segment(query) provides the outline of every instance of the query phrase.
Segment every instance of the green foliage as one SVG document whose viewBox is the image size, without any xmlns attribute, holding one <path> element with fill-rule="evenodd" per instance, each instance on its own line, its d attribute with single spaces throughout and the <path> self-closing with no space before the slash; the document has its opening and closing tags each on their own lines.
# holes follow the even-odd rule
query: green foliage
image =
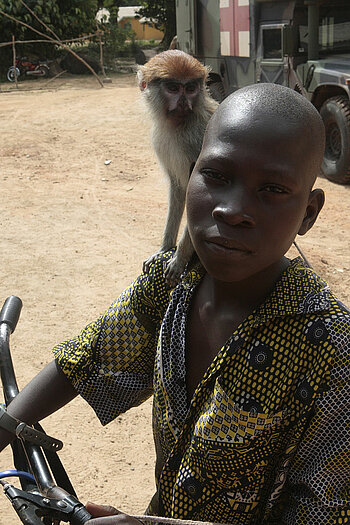
<svg viewBox="0 0 350 525">
<path fill-rule="evenodd" d="M 118 7 L 131 6 L 139 5 L 139 4 L 138 0 L 105 0 L 101 3 L 103 3 L 103 7 L 110 9 L 111 6 L 114 6 L 118 8 Z"/>
<path fill-rule="evenodd" d="M 118 56 L 128 56 L 131 52 L 131 48 L 130 43 L 133 39 L 134 34 L 132 31 L 118 27 L 116 24 L 111 23 L 109 24 L 105 24 L 104 29 L 103 41 L 104 43 L 104 56 L 107 64 L 108 62 L 112 63 L 114 59 Z"/>
<path fill-rule="evenodd" d="M 140 15 L 152 19 L 158 29 L 164 31 L 164 36 L 162 44 L 166 49 L 176 33 L 176 15 L 175 0 L 140 0 L 141 9 L 139 11 Z"/>
<path fill-rule="evenodd" d="M 97 9 L 97 0 L 27 0 L 26 3 L 39 18 L 62 39 L 74 38 L 95 30 L 95 16 Z M 42 24 L 23 6 L 19 0 L 0 0 L 0 9 L 6 13 L 38 30 L 43 33 L 49 34 Z M 0 14 L 0 42 L 10 41 L 13 34 L 17 40 L 29 40 L 42 38 L 31 30 Z"/>
<path fill-rule="evenodd" d="M 24 0 L 30 9 L 62 40 L 74 38 L 96 31 L 95 15 L 97 10 L 97 0 Z M 0 13 L 0 42 L 10 42 L 13 34 L 16 41 L 31 40 L 40 40 L 45 39 L 30 29 L 8 18 Z M 54 37 L 23 5 L 19 0 L 0 0 L 0 9 L 16 19 L 27 24 L 47 36 Z M 16 44 L 17 56 L 33 56 L 53 58 L 57 51 L 52 43 L 37 43 L 33 44 Z M 0 47 L 0 75 L 4 73 L 12 62 L 12 47 Z"/>
</svg>

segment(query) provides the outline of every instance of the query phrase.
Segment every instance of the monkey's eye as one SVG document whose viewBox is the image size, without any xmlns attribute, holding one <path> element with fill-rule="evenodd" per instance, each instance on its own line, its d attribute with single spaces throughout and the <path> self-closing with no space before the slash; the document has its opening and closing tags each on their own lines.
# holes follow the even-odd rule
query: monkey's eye
<svg viewBox="0 0 350 525">
<path fill-rule="evenodd" d="M 193 94 L 197 89 L 197 84 L 194 82 L 190 82 L 185 85 L 186 93 L 191 94 Z"/>
<path fill-rule="evenodd" d="M 179 90 L 180 89 L 180 85 L 178 83 L 174 82 L 165 82 L 165 86 L 167 90 L 168 91 L 172 93 L 177 93 Z"/>
</svg>

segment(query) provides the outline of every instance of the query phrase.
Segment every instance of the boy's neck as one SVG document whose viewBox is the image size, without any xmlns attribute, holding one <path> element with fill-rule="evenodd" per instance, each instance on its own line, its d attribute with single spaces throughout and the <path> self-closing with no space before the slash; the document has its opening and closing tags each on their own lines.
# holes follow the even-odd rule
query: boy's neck
<svg viewBox="0 0 350 525">
<path fill-rule="evenodd" d="M 243 310 L 250 313 L 269 296 L 277 282 L 290 263 L 289 259 L 283 257 L 279 262 L 242 281 L 229 283 L 216 280 L 208 274 L 205 275 L 204 279 L 208 300 L 214 308 L 224 309 L 228 307 Z"/>
<path fill-rule="evenodd" d="M 288 259 L 283 258 L 279 263 L 242 282 L 229 283 L 218 281 L 206 273 L 196 289 L 190 307 L 186 333 L 186 383 L 188 399 L 191 399 L 196 388 L 208 367 L 223 346 L 242 322 L 263 302 L 272 291 L 276 282 L 289 264 Z"/>
</svg>

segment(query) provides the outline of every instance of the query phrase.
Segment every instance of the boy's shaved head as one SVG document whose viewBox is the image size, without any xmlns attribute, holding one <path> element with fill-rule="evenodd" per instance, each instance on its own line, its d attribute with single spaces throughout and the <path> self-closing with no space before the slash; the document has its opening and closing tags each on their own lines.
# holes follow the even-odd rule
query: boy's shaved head
<svg viewBox="0 0 350 525">
<path fill-rule="evenodd" d="M 313 189 L 314 181 L 319 173 L 324 151 L 324 126 L 315 108 L 303 97 L 289 88 L 267 83 L 251 86 L 238 90 L 222 102 L 209 122 L 200 154 L 192 173 L 187 190 L 187 223 L 194 248 L 205 269 L 215 280 L 233 283 L 244 282 L 248 279 L 259 280 L 257 276 L 266 271 L 274 279 L 286 265 L 285 255 L 297 235 L 303 235 L 312 227 L 325 200 L 322 189 Z"/>
<path fill-rule="evenodd" d="M 274 132 L 285 135 L 286 139 L 295 141 L 295 148 L 302 149 L 305 156 L 305 174 L 310 175 L 313 183 L 319 173 L 324 153 L 325 143 L 325 132 L 323 122 L 316 108 L 304 97 L 290 88 L 270 83 L 264 83 L 247 86 L 233 93 L 222 102 L 213 116 L 208 127 L 208 133 L 211 134 L 211 130 L 215 127 L 215 133 L 219 133 L 222 139 L 230 141 L 230 131 L 241 129 L 249 132 L 249 128 L 262 128 L 265 136 L 271 134 L 272 141 Z"/>
</svg>

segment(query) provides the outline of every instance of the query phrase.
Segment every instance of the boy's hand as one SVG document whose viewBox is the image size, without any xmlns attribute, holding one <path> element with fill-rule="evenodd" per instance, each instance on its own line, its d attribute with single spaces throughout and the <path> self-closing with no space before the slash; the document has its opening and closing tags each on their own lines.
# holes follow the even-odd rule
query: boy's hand
<svg viewBox="0 0 350 525">
<path fill-rule="evenodd" d="M 86 504 L 86 508 L 93 517 L 93 519 L 86 522 L 90 525 L 140 525 L 141 522 L 125 514 L 111 506 L 94 504 L 94 503 L 89 502 Z"/>
</svg>

